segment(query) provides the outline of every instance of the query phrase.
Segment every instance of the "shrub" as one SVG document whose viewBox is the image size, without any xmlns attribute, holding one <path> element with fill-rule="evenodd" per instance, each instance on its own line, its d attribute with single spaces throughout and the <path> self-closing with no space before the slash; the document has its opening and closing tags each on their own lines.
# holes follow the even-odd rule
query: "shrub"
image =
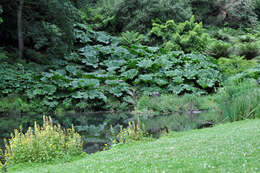
<svg viewBox="0 0 260 173">
<path fill-rule="evenodd" d="M 233 28 L 246 27 L 254 26 L 257 22 L 257 17 L 254 10 L 253 1 L 243 0 L 235 0 L 237 1 L 231 0 L 218 0 L 214 1 L 210 0 L 192 0 L 191 3 L 192 9 L 194 13 L 195 16 L 206 24 L 221 25 L 225 25 Z"/>
<path fill-rule="evenodd" d="M 257 56 L 259 55 L 260 43 L 258 42 L 251 42 L 247 43 L 241 44 L 238 46 L 238 55 L 241 56 L 245 56 L 246 59 L 252 59 Z"/>
<path fill-rule="evenodd" d="M 112 16 L 115 10 L 116 6 L 120 3 L 122 3 L 122 0 L 98 0 L 96 4 L 96 8 L 97 7 L 102 11 L 99 11 L 104 13 L 104 15 L 107 15 Z"/>
<path fill-rule="evenodd" d="M 129 31 L 131 32 L 127 31 L 125 33 L 124 31 L 121 35 L 121 43 L 122 45 L 131 46 L 133 44 L 138 44 L 144 40 L 144 35 L 137 33 L 139 32 Z"/>
<path fill-rule="evenodd" d="M 189 21 L 184 21 L 186 22 L 176 24 L 173 20 L 169 20 L 164 24 L 153 23 L 153 25 L 152 29 L 148 34 L 152 41 L 153 42 L 159 43 L 163 43 L 166 48 L 172 50 L 181 50 L 185 52 L 186 53 L 196 52 L 200 52 L 204 51 L 208 41 L 208 34 L 205 33 L 205 29 L 203 28 L 202 23 L 196 23 L 195 20 L 194 16 L 192 16 Z"/>
<path fill-rule="evenodd" d="M 217 16 L 219 13 L 219 7 L 218 7 L 216 2 L 215 1 L 207 0 L 191 0 L 191 4 L 193 15 L 197 17 L 195 18 L 199 21 L 201 21 L 205 24 L 210 25 L 217 25 L 221 23 L 221 20 L 217 18 Z"/>
<path fill-rule="evenodd" d="M 119 32 L 132 30 L 130 31 L 136 31 L 142 33 L 147 33 L 152 26 L 152 21 L 156 19 L 162 21 L 160 22 L 165 22 L 170 19 L 174 19 L 175 21 L 180 22 L 188 19 L 191 17 L 192 13 L 188 0 L 159 0 L 161 1 L 155 0 L 122 0 L 122 2 L 117 5 L 115 12 L 115 24 L 118 31 Z"/>
<path fill-rule="evenodd" d="M 113 22 L 114 18 L 114 12 L 117 5 L 118 4 L 122 1 L 120 0 L 100 0 L 94 3 L 87 3 L 86 7 L 80 10 L 83 12 L 81 13 L 81 17 L 84 23 L 96 30 L 100 30 L 110 32 L 116 32 L 116 29 Z"/>
<path fill-rule="evenodd" d="M 259 20 L 260 18 L 260 0 L 254 0 L 254 6 L 255 12 Z"/>
<path fill-rule="evenodd" d="M 216 40 L 213 39 L 209 42 L 206 53 L 217 58 L 222 57 L 228 57 L 232 55 L 244 56 L 247 59 L 252 59 L 258 56 L 260 52 L 259 51 L 260 47 L 260 42 L 258 41 L 259 33 L 258 29 L 254 28 L 248 29 L 234 29 L 225 27 L 220 29 L 220 28 L 211 27 L 208 31 L 212 37 L 214 37 Z"/>
<path fill-rule="evenodd" d="M 239 40 L 244 43 L 253 42 L 257 40 L 255 36 L 253 34 L 247 33 L 249 34 L 239 36 Z"/>
<path fill-rule="evenodd" d="M 13 94 L 14 95 L 10 94 L 9 96 L 0 98 L 0 112 L 7 112 L 11 110 L 14 112 L 25 112 L 30 110 L 30 105 L 28 105 L 28 103 L 17 95 Z"/>
<path fill-rule="evenodd" d="M 210 32 L 210 35 L 216 39 L 219 40 L 226 42 L 229 42 L 232 38 L 231 34 L 227 31 L 229 31 L 232 29 L 230 28 L 227 29 L 227 28 L 222 29 L 217 27 L 211 27 L 206 31 Z"/>
<path fill-rule="evenodd" d="M 237 74 L 233 76 L 229 77 L 229 81 L 234 83 L 235 84 L 239 84 L 239 82 L 241 82 L 245 81 L 249 79 L 252 79 L 256 81 L 260 84 L 260 68 L 259 63 L 256 67 L 252 68 L 249 69 L 243 72 Z"/>
<path fill-rule="evenodd" d="M 75 132 L 74 128 L 70 129 L 64 130 L 58 125 L 53 125 L 52 118 L 43 116 L 43 126 L 41 127 L 35 122 L 34 128 L 29 128 L 27 132 L 25 133 L 22 132 L 22 129 L 13 131 L 14 133 L 11 138 L 6 145 L 5 155 L 5 159 L 8 164 L 12 164 L 30 162 L 42 162 L 51 161 L 55 159 L 58 159 L 79 154 L 82 152 L 82 146 L 81 137 Z"/>
<path fill-rule="evenodd" d="M 6 54 L 8 53 L 2 49 L 4 48 L 0 47 L 0 61 L 7 60 L 8 58 Z"/>
<path fill-rule="evenodd" d="M 220 93 L 220 94 L 217 100 L 219 112 L 223 115 L 224 119 L 224 120 L 228 120 L 232 122 L 235 121 L 259 117 L 260 113 L 260 108 L 259 104 L 260 100 L 260 90 L 255 80 L 246 80 L 241 83 L 236 84 L 232 83 L 228 83 Z"/>
<path fill-rule="evenodd" d="M 257 18 L 255 13 L 254 12 L 254 8 L 252 2 L 253 1 L 241 0 L 240 0 L 235 3 L 233 0 L 228 0 L 230 1 L 225 2 L 224 7 L 225 8 L 221 9 L 222 14 L 226 13 L 226 16 L 223 17 L 223 21 L 228 23 L 227 24 L 227 25 L 234 28 L 243 27 L 248 27 L 256 25 L 257 21 Z"/>
<path fill-rule="evenodd" d="M 231 76 L 242 72 L 254 67 L 256 67 L 257 63 L 257 61 L 253 60 L 247 60 L 243 58 L 245 57 L 236 56 L 232 56 L 228 58 L 223 58 L 223 57 L 218 59 L 217 62 L 219 66 L 219 67 L 226 77 L 229 76 Z"/>
<path fill-rule="evenodd" d="M 231 51 L 231 44 L 226 42 L 220 41 L 215 40 L 215 41 L 210 42 L 210 43 L 207 47 L 206 53 L 211 56 L 217 58 L 224 57 L 228 57 L 230 55 Z"/>
</svg>

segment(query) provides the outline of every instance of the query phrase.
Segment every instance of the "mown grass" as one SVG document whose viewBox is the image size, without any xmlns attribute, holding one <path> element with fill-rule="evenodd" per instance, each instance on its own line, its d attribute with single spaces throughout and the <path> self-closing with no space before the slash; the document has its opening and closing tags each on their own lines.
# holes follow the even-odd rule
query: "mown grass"
<svg viewBox="0 0 260 173">
<path fill-rule="evenodd" d="M 255 120 L 249 120 L 221 125 L 212 128 L 176 133 L 171 133 L 155 141 L 138 142 L 130 144 L 120 145 L 110 150 L 86 156 L 82 159 L 76 160 L 66 163 L 66 162 L 47 165 L 48 164 L 39 164 L 17 165 L 15 167 L 9 168 L 8 172 L 35 173 L 58 173 L 107 172 L 131 172 L 135 173 L 144 172 L 196 172 L 200 173 L 207 172 L 253 172 L 260 172 L 260 119 Z"/>
</svg>

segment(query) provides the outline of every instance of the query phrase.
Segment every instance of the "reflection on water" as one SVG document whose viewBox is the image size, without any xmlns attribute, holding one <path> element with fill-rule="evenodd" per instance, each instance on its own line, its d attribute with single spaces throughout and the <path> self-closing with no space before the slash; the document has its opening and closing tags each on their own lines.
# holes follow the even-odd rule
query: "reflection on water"
<svg viewBox="0 0 260 173">
<path fill-rule="evenodd" d="M 59 123 L 64 128 L 70 128 L 74 126 L 76 131 L 81 135 L 84 143 L 84 151 L 88 153 L 93 153 L 99 151 L 103 149 L 105 144 L 110 144 L 112 138 L 111 127 L 115 133 L 119 132 L 120 126 L 127 127 L 129 121 L 135 120 L 138 118 L 145 127 L 146 132 L 150 133 L 154 137 L 159 137 L 161 132 L 164 131 L 168 132 L 168 130 L 180 131 L 198 128 L 202 122 L 208 122 L 209 120 L 205 119 L 204 113 L 207 113 L 207 111 L 196 110 L 196 111 L 183 112 L 179 113 L 171 113 L 163 115 L 159 113 L 155 114 L 145 113 L 135 115 L 130 112 L 105 112 L 107 111 L 99 112 L 79 112 L 77 113 L 73 112 L 50 114 L 46 114 L 47 116 L 51 116 L 55 124 Z M 3 148 L 2 139 L 12 132 L 14 128 L 19 128 L 20 125 L 22 125 L 25 131 L 29 126 L 33 126 L 34 121 L 38 121 L 41 125 L 42 120 L 42 116 L 23 113 L 24 114 L 19 113 L 19 116 L 12 115 L 16 124 L 12 126 L 7 126 L 8 129 L 4 129 L 3 127 L 0 127 L 0 132 L 6 136 L 1 135 L 0 142 Z M 0 115 L 0 118 L 4 116 L 5 115 Z"/>
</svg>

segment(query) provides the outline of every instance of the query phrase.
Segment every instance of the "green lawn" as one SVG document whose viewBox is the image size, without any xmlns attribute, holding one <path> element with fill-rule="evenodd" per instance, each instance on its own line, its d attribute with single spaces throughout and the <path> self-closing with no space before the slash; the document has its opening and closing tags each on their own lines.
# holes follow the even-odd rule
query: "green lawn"
<svg viewBox="0 0 260 173">
<path fill-rule="evenodd" d="M 82 159 L 66 163 L 57 163 L 52 165 L 40 164 L 34 164 L 31 166 L 20 165 L 9 169 L 10 172 L 39 173 L 66 173 L 97 172 L 97 173 L 106 172 L 116 173 L 119 172 L 130 172 L 137 173 L 142 172 L 146 173 L 155 172 L 168 172 L 172 173 L 179 172 L 196 172 L 200 173 L 205 172 L 218 172 L 223 173 L 230 172 L 247 173 L 260 172 L 260 120 L 248 120 L 244 121 L 226 124 L 211 128 L 180 133 L 172 133 L 155 141 L 123 145 L 114 148 L 110 150 L 86 156 Z"/>
</svg>

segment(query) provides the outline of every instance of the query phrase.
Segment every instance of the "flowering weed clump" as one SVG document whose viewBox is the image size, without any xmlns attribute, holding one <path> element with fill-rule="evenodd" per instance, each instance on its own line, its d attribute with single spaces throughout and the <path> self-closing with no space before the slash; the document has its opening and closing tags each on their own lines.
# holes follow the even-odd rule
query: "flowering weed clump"
<svg viewBox="0 0 260 173">
<path fill-rule="evenodd" d="M 4 156 L 2 149 L 0 149 L 0 172 L 3 170 L 4 166 L 2 162 L 2 160 Z"/>
<path fill-rule="evenodd" d="M 69 156 L 77 155 L 82 153 L 82 143 L 80 135 L 76 133 L 73 127 L 71 129 L 63 130 L 60 125 L 53 125 L 52 118 L 44 116 L 43 119 L 43 126 L 41 127 L 35 122 L 34 128 L 29 128 L 26 133 L 22 133 L 22 129 L 18 130 L 16 129 L 9 140 L 6 144 L 6 148 L 4 156 L 6 163 L 11 164 L 21 163 L 28 162 L 44 162 L 51 161 L 55 159 L 60 159 Z"/>
<path fill-rule="evenodd" d="M 116 137 L 119 143 L 128 143 L 132 141 L 136 141 L 141 140 L 146 136 L 146 134 L 144 130 L 144 127 L 141 127 L 140 123 L 139 119 L 136 124 L 134 121 L 128 123 L 128 127 L 126 128 L 120 127 L 120 131 L 118 135 Z"/>
</svg>

